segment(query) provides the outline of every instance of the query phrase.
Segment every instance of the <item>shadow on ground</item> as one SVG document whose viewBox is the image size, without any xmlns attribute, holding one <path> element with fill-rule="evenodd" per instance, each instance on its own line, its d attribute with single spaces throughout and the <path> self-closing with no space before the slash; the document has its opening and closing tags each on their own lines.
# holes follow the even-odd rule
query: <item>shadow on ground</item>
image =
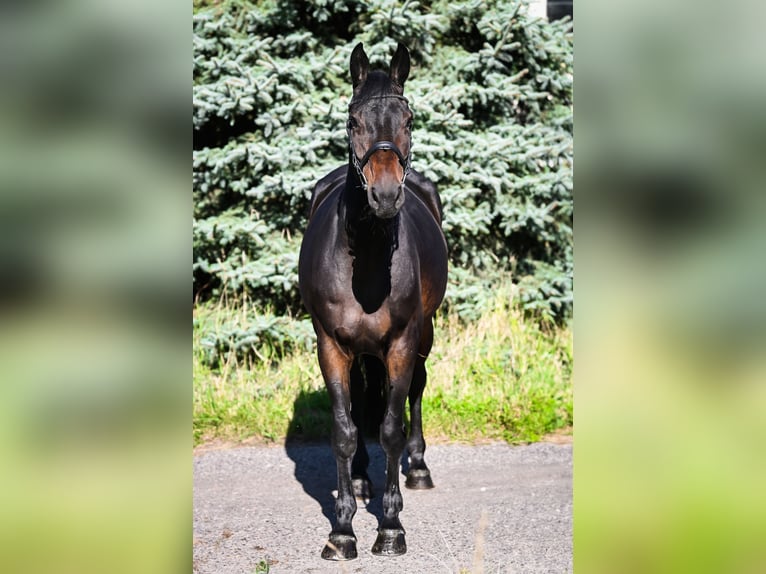
<svg viewBox="0 0 766 574">
<path fill-rule="evenodd" d="M 285 452 L 295 465 L 294 476 L 309 496 L 316 500 L 331 528 L 335 522 L 335 498 L 333 493 L 337 488 L 337 477 L 336 464 L 330 441 L 330 432 L 332 420 L 329 398 L 326 391 L 323 389 L 315 391 L 301 391 L 294 403 L 294 415 L 288 426 L 285 443 Z M 371 428 L 365 435 L 370 461 L 368 473 L 373 485 L 373 499 L 366 505 L 366 511 L 374 515 L 379 521 L 382 517 L 382 491 L 385 484 L 385 456 L 380 446 L 375 439 L 375 433 Z M 358 500 L 358 512 L 365 510 L 364 503 Z"/>
</svg>

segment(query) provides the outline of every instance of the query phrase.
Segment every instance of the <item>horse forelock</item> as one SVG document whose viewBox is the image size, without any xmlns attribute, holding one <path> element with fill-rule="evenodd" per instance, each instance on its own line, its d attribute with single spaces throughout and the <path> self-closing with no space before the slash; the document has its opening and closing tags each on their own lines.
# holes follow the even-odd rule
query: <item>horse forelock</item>
<svg viewBox="0 0 766 574">
<path fill-rule="evenodd" d="M 386 73 L 377 70 L 369 73 L 366 80 L 355 93 L 349 105 L 352 106 L 363 104 L 378 98 L 388 96 L 403 96 L 403 89 L 395 84 Z"/>
</svg>

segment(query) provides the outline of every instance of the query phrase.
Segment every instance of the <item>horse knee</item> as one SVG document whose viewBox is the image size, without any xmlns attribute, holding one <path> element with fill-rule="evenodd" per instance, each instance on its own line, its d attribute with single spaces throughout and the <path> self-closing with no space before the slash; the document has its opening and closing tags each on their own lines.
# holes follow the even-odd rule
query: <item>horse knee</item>
<svg viewBox="0 0 766 574">
<path fill-rule="evenodd" d="M 388 412 L 385 416 L 380 429 L 380 436 L 381 444 L 386 451 L 399 451 L 403 450 L 405 444 L 406 438 L 402 417 L 395 417 Z"/>
<path fill-rule="evenodd" d="M 333 427 L 333 449 L 336 456 L 343 458 L 351 458 L 355 453 L 357 445 L 358 431 L 353 422 L 348 417 L 345 421 L 335 421 Z"/>
</svg>

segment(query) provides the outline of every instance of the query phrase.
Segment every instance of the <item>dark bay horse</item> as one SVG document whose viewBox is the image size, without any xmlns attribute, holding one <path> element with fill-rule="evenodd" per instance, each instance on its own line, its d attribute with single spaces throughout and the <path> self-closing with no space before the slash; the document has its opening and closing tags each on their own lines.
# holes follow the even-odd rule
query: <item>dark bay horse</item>
<svg viewBox="0 0 766 574">
<path fill-rule="evenodd" d="M 386 483 L 382 501 L 383 513 L 372 552 L 381 555 L 398 555 L 406 552 L 404 530 L 398 517 L 403 505 L 399 482 L 400 459 L 406 445 L 411 460 L 405 484 L 411 488 L 432 488 L 433 484 L 424 458 L 425 444 L 422 431 L 421 398 L 426 382 L 425 362 L 433 342 L 433 317 L 444 296 L 447 279 L 447 247 L 441 228 L 441 206 L 434 184 L 410 167 L 412 114 L 402 90 L 410 69 L 409 51 L 400 43 L 391 62 L 390 73 L 368 71 L 369 62 L 361 43 L 352 52 L 350 63 L 353 91 L 347 126 L 350 148 L 348 165 L 335 170 L 318 182 L 313 193 L 309 222 L 300 253 L 299 278 L 302 300 L 311 316 L 317 337 L 319 365 L 331 400 L 333 417 L 332 444 L 337 463 L 338 487 L 335 523 L 321 557 L 343 561 L 357 557 L 356 538 L 351 524 L 357 508 L 355 497 L 370 498 L 373 489 L 367 474 L 368 457 L 362 431 L 365 385 L 381 387 L 380 443 L 386 455 Z M 404 410 L 407 398 L 410 406 L 410 436 L 405 437 Z"/>
</svg>

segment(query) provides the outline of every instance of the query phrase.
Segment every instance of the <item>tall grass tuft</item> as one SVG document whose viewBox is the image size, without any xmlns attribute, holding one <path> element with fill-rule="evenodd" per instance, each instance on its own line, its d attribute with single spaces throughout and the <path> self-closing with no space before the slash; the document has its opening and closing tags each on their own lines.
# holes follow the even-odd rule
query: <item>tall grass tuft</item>
<svg viewBox="0 0 766 574">
<path fill-rule="evenodd" d="M 502 439 L 512 443 L 538 441 L 543 435 L 573 425 L 572 359 L 573 354 L 571 329 L 529 318 L 506 297 L 498 296 L 493 306 L 474 322 L 465 325 L 455 315 L 439 318 L 436 324 L 434 348 L 429 359 L 429 380 L 423 399 L 424 422 L 428 435 L 453 440 Z"/>
<path fill-rule="evenodd" d="M 513 443 L 536 441 L 546 434 L 573 425 L 572 388 L 572 329 L 525 317 L 524 312 L 507 297 L 499 296 L 479 320 L 466 324 L 453 313 L 438 317 L 435 326 L 435 343 L 428 362 L 428 381 L 423 400 L 423 413 L 426 438 L 430 441 L 452 441 L 503 440 Z M 291 345 L 275 344 L 266 336 L 253 341 L 248 353 L 240 347 L 220 345 L 235 324 L 244 324 L 256 317 L 267 324 L 274 316 L 240 304 L 196 305 L 194 312 L 194 405 L 193 424 L 195 445 L 215 440 L 238 441 L 248 439 L 260 441 L 282 441 L 288 436 L 307 440 L 328 438 L 331 421 L 329 403 L 319 369 L 313 344 L 304 340 Z M 210 341 L 216 341 L 219 349 L 211 363 Z"/>
</svg>

